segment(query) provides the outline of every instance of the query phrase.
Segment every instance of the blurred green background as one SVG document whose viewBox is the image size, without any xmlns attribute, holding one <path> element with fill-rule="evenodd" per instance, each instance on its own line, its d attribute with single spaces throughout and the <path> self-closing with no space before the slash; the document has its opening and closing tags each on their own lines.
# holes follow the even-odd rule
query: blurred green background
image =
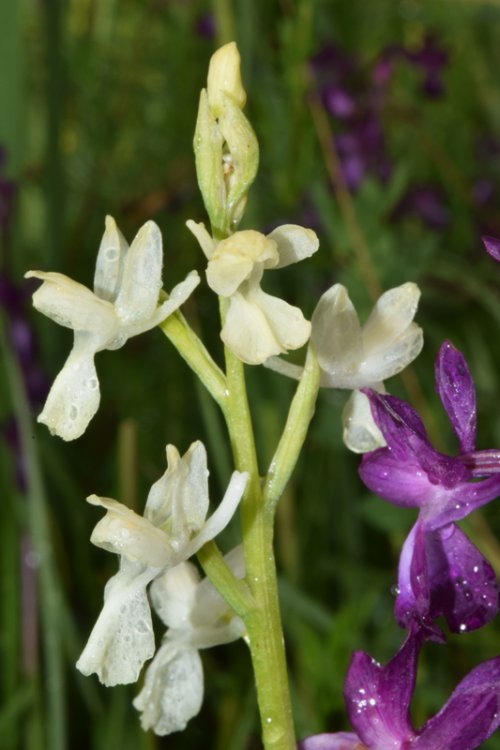
<svg viewBox="0 0 500 750">
<path fill-rule="evenodd" d="M 1 750 L 201 748 L 248 750 L 259 747 L 259 731 L 249 658 L 243 642 L 204 652 L 206 692 L 203 710 L 184 733 L 161 739 L 142 732 L 131 701 L 138 687 L 106 689 L 73 668 L 99 611 L 105 582 L 116 569 L 116 559 L 88 542 L 98 514 L 83 501 L 90 492 L 116 498 L 142 510 L 148 488 L 164 472 L 164 444 L 172 441 L 183 453 L 195 438 L 208 443 L 213 499 L 220 498 L 232 465 L 220 415 L 160 330 L 131 340 L 122 350 L 97 356 L 102 395 L 101 408 L 82 439 L 66 445 L 35 422 L 47 385 L 59 370 L 71 346 L 72 334 L 32 311 L 23 274 L 28 269 L 56 270 L 90 286 L 105 214 L 113 214 L 129 241 L 145 220 L 154 219 L 162 228 L 165 249 L 164 282 L 167 290 L 194 268 L 203 271 L 203 258 L 184 221 L 206 219 L 196 183 L 191 145 L 199 95 L 212 51 L 221 43 L 235 38 L 241 50 L 249 116 L 261 145 L 261 165 L 242 226 L 267 230 L 284 221 L 315 227 L 322 244 L 315 258 L 265 279 L 267 286 L 311 315 L 319 295 L 336 281 L 346 284 L 363 320 L 379 291 L 413 279 L 423 292 L 417 320 L 425 331 L 425 349 L 407 375 L 387 383 L 391 392 L 409 399 L 422 413 L 436 446 L 452 453 L 458 448 L 434 390 L 433 361 L 442 339 L 449 338 L 465 353 L 477 381 L 479 407 L 479 449 L 500 444 L 499 392 L 500 270 L 482 249 L 481 232 L 500 236 L 500 2 L 477 0 L 280 0 L 142 0 L 48 0 L 38 3 L 5 0 L 0 5 L 0 192 L 2 353 L 0 367 L 0 691 Z M 391 657 L 404 637 L 391 616 L 399 548 L 415 518 L 371 495 L 357 477 L 358 458 L 342 447 L 340 416 L 346 393 L 322 391 L 306 449 L 278 512 L 276 535 L 283 613 L 298 734 L 348 729 L 342 698 L 342 681 L 352 650 L 365 649 L 382 662 Z M 413 711 L 417 727 L 440 708 L 455 685 L 477 662 L 498 654 L 498 626 L 494 622 L 480 631 L 451 639 L 446 647 L 429 643 L 422 657 Z M 294 384 L 262 368 L 246 368 L 263 471 L 279 438 Z M 216 301 L 203 283 L 183 308 L 187 317 L 220 361 Z M 493 504 L 463 524 L 500 573 L 499 513 Z M 225 550 L 239 540 L 237 524 L 220 541 Z M 484 747 L 500 748 L 500 738 L 492 738 Z"/>
</svg>

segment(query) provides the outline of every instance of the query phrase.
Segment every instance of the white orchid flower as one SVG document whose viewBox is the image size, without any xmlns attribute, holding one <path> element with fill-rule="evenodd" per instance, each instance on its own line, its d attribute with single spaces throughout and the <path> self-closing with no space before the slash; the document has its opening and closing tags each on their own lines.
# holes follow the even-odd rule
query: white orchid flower
<svg viewBox="0 0 500 750">
<path fill-rule="evenodd" d="M 183 730 L 189 720 L 199 712 L 203 698 L 203 673 L 199 650 L 231 642 L 242 636 L 245 631 L 244 623 L 221 597 L 207 578 L 201 580 L 197 570 L 191 563 L 185 562 L 167 571 L 153 582 L 150 591 L 152 605 L 165 624 L 169 628 L 158 651 L 145 674 L 144 687 L 134 701 L 134 705 L 141 713 L 141 723 L 144 730 L 152 729 L 158 735 L 164 735 Z M 226 556 L 226 561 L 236 576 L 242 578 L 245 572 L 242 547 L 238 546 Z"/>
<path fill-rule="evenodd" d="M 343 413 L 344 431 L 344 443 L 355 452 L 367 452 L 385 444 L 383 437 L 372 417 L 368 399 L 358 389 L 370 387 L 380 391 L 384 390 L 383 381 L 402 371 L 421 351 L 423 344 L 423 331 L 413 321 L 417 309 L 420 291 L 414 283 L 409 282 L 381 294 L 366 323 L 361 327 L 356 311 L 344 286 L 336 284 L 323 294 L 313 314 L 311 340 L 315 347 L 321 370 L 320 386 L 330 388 L 351 389 L 355 392 L 349 398 Z M 299 377 L 303 369 L 274 357 L 266 365 L 277 371 L 295 378 Z"/>
<path fill-rule="evenodd" d="M 242 497 L 248 478 L 246 473 L 234 472 L 222 501 L 213 514 L 207 519 L 209 503 L 206 450 L 200 441 L 193 443 L 182 459 L 174 446 L 167 445 L 167 471 L 150 489 L 143 517 L 114 500 L 92 496 L 88 498 L 89 503 L 107 508 L 107 514 L 97 523 L 90 540 L 98 546 L 120 555 L 120 570 L 106 585 L 102 610 L 77 665 L 78 670 L 87 675 L 95 673 L 106 686 L 135 682 L 145 661 L 153 655 L 155 648 L 150 609 L 147 596 L 147 586 L 167 570 L 180 564 L 196 553 L 203 545 L 222 531 L 232 517 Z"/>
<path fill-rule="evenodd" d="M 41 279 L 43 283 L 33 296 L 33 305 L 41 312 L 59 324 L 74 330 L 74 345 L 64 365 L 54 382 L 38 421 L 47 425 L 50 431 L 66 440 L 73 440 L 82 435 L 98 408 L 100 400 L 99 384 L 94 363 L 94 355 L 100 351 L 118 349 L 130 338 L 158 325 L 185 301 L 199 282 L 198 274 L 192 271 L 184 281 L 174 287 L 167 301 L 157 304 L 162 284 L 162 240 L 160 230 L 154 222 L 148 221 L 139 231 L 130 248 L 112 218 L 108 216 L 96 263 L 93 292 L 62 274 L 30 271 L 25 276 Z"/>
<path fill-rule="evenodd" d="M 312 326 L 304 317 L 300 309 L 264 292 L 260 286 L 264 270 L 281 268 L 311 256 L 318 249 L 319 241 L 314 231 L 295 225 L 282 225 L 266 236 L 254 230 L 240 231 L 217 243 L 209 234 L 203 224 L 188 221 L 187 226 L 196 237 L 208 260 L 207 273 L 208 285 L 219 295 L 230 300 L 221 334 L 222 341 L 244 362 L 251 364 L 261 364 L 269 357 L 299 348 L 308 341 Z"/>
</svg>

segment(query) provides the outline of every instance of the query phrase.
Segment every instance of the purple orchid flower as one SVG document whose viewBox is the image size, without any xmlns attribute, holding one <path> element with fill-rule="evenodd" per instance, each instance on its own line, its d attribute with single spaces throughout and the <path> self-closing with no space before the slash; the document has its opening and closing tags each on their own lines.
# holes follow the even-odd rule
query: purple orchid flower
<svg viewBox="0 0 500 750">
<path fill-rule="evenodd" d="M 399 563 L 398 593 L 395 606 L 395 615 L 401 626 L 409 626 L 414 621 L 436 634 L 441 632 L 433 623 L 438 616 L 444 616 L 451 631 L 460 632 L 480 627 L 493 618 L 498 610 L 498 589 L 493 568 L 455 523 L 500 494 L 500 451 L 475 451 L 476 433 L 476 397 L 474 383 L 465 357 L 447 340 L 441 347 L 436 362 L 436 384 L 438 393 L 460 443 L 462 453 L 457 457 L 450 457 L 439 452 L 431 445 L 420 417 L 408 404 L 397 398 L 367 390 L 374 418 L 388 445 L 365 455 L 360 466 L 360 476 L 370 489 L 395 505 L 419 508 L 418 519 L 404 544 Z"/>
<path fill-rule="evenodd" d="M 487 251 L 496 261 L 500 262 L 500 239 L 490 236 L 483 236 L 481 239 Z"/>
<path fill-rule="evenodd" d="M 393 659 L 383 668 L 365 652 L 356 652 L 351 661 L 344 689 L 344 694 L 351 722 L 357 733 L 320 734 L 305 739 L 298 745 L 300 750 L 411 750 L 474 750 L 496 730 L 500 723 L 500 657 L 486 661 L 470 672 L 459 684 L 444 707 L 419 730 L 413 728 L 409 715 L 410 702 L 414 691 L 418 657 L 423 640 L 421 632 L 411 631 L 406 641 Z"/>
</svg>

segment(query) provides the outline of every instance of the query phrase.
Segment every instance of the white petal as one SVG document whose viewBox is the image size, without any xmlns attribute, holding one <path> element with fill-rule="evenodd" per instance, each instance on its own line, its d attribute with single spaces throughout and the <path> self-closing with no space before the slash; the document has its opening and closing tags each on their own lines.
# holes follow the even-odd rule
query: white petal
<svg viewBox="0 0 500 750">
<path fill-rule="evenodd" d="M 228 297 L 235 293 L 242 283 L 249 278 L 256 264 L 266 269 L 277 265 L 279 258 L 276 243 L 259 232 L 252 230 L 243 230 L 232 235 L 218 244 L 207 266 L 207 280 L 210 287 L 219 295 Z"/>
<path fill-rule="evenodd" d="M 126 254 L 128 250 L 128 244 L 111 216 L 106 216 L 105 223 L 105 230 L 99 247 L 94 278 L 94 293 L 102 299 L 113 302 L 116 298 L 120 284 Z"/>
<path fill-rule="evenodd" d="M 221 332 L 221 338 L 228 348 L 232 350 L 240 360 L 249 364 L 261 364 L 271 356 L 284 353 L 284 350 L 274 335 L 265 315 L 258 305 L 248 302 L 242 294 L 236 293 L 231 298 L 224 325 Z"/>
<path fill-rule="evenodd" d="M 86 287 L 59 273 L 35 271 L 31 271 L 25 274 L 25 278 L 36 278 L 45 282 L 33 293 L 33 304 L 35 308 L 62 326 L 78 331 L 97 333 L 104 340 L 112 335 L 118 324 L 113 307 L 109 302 L 102 300 Z"/>
<path fill-rule="evenodd" d="M 144 516 L 156 526 L 161 528 L 168 536 L 172 545 L 180 554 L 189 541 L 202 527 L 205 521 L 209 505 L 207 460 L 205 448 L 200 441 L 195 441 L 181 459 L 175 446 L 167 444 L 167 469 L 163 476 L 153 485 L 148 496 Z M 177 562 L 187 559 L 190 555 L 180 556 Z"/>
<path fill-rule="evenodd" d="M 185 557 L 189 557 L 196 553 L 204 544 L 217 536 L 228 524 L 235 512 L 243 496 L 248 480 L 248 473 L 235 471 L 232 475 L 228 487 L 224 496 L 218 507 L 208 519 L 198 535 L 194 537 L 188 547 L 189 553 Z"/>
<path fill-rule="evenodd" d="M 371 383 L 385 380 L 400 372 L 417 357 L 423 346 L 423 333 L 421 328 L 413 322 L 398 339 L 392 340 L 386 349 L 382 348 L 372 351 L 371 355 L 365 360 L 359 370 L 359 378 L 357 383 L 354 387 L 361 387 Z"/>
<path fill-rule="evenodd" d="M 146 519 L 117 501 L 92 495 L 86 499 L 91 504 L 107 508 L 107 513 L 96 525 L 91 536 L 91 542 L 102 549 L 124 556 L 130 561 L 137 561 L 152 567 L 161 568 L 168 564 L 173 564 L 174 556 L 174 551 L 166 534 Z"/>
<path fill-rule="evenodd" d="M 279 258 L 279 262 L 274 268 L 281 268 L 309 257 L 313 255 L 318 249 L 319 245 L 318 237 L 314 231 L 298 225 L 288 224 L 279 227 L 272 231 L 267 237 L 273 240 L 277 243 Z"/>
<path fill-rule="evenodd" d="M 388 348 L 391 342 L 397 340 L 406 330 L 410 325 L 415 315 L 420 295 L 420 290 L 416 284 L 409 282 L 389 290 L 380 296 L 367 321 L 363 327 L 362 336 L 365 357 L 369 357 L 379 350 Z"/>
<path fill-rule="evenodd" d="M 94 363 L 94 355 L 97 348 L 94 337 L 76 332 L 74 346 L 63 367 L 57 376 L 51 388 L 42 412 L 38 417 L 38 421 L 46 425 L 52 434 L 57 435 L 67 441 L 76 439 L 84 433 L 89 423 L 97 411 L 100 403 L 100 394 L 99 383 Z"/>
<path fill-rule="evenodd" d="M 197 223 L 192 220 L 188 220 L 186 223 L 187 227 L 196 238 L 201 248 L 207 259 L 210 259 L 216 247 L 216 243 L 208 232 L 203 223 Z"/>
<path fill-rule="evenodd" d="M 141 712 L 141 724 L 144 730 L 151 729 L 158 735 L 163 736 L 173 732 L 183 730 L 190 719 L 199 713 L 203 698 L 203 670 L 198 652 L 167 640 L 161 647 L 147 670 L 143 689 L 133 702 L 135 708 Z"/>
<path fill-rule="evenodd" d="M 116 312 L 122 322 L 127 325 L 141 324 L 151 319 L 156 309 L 160 290 L 162 285 L 161 275 L 162 271 L 162 237 L 158 227 L 153 221 L 148 221 L 139 231 L 133 241 L 125 258 L 123 273 L 120 288 L 116 298 L 115 307 Z"/>
<path fill-rule="evenodd" d="M 370 406 L 369 399 L 361 392 L 356 390 L 350 396 L 343 411 L 342 418 L 344 427 L 343 434 L 343 440 L 346 446 L 352 451 L 356 453 L 365 453 L 386 445 L 384 438 L 373 418 Z"/>
<path fill-rule="evenodd" d="M 142 666 L 154 653 L 155 648 L 150 609 L 145 588 L 158 572 L 138 563 L 132 563 L 122 560 L 119 572 L 107 582 L 104 594 L 104 606 L 76 666 L 85 675 L 96 673 L 102 683 L 108 686 L 131 683 L 137 681 Z"/>
<path fill-rule="evenodd" d="M 153 328 L 161 323 L 185 302 L 200 282 L 200 277 L 196 271 L 192 271 L 188 275 L 185 280 L 174 287 L 167 300 L 159 305 L 149 320 L 141 321 L 137 325 L 126 326 L 127 338 L 137 335 Z"/>
<path fill-rule="evenodd" d="M 150 599 L 155 610 L 167 627 L 187 630 L 190 626 L 190 617 L 195 601 L 196 594 L 200 580 L 200 576 L 196 567 L 191 562 L 184 562 L 172 568 L 167 570 L 153 582 L 150 588 Z"/>
<path fill-rule="evenodd" d="M 247 299 L 258 306 L 263 311 L 275 338 L 279 343 L 283 351 L 294 350 L 299 348 L 307 342 L 311 333 L 311 323 L 305 319 L 300 309 L 287 303 L 279 298 L 266 294 L 258 287 L 249 293 Z"/>
<path fill-rule="evenodd" d="M 321 369 L 331 376 L 333 386 L 337 377 L 356 372 L 363 358 L 361 335 L 361 330 L 357 314 L 344 286 L 336 284 L 322 295 L 312 317 L 312 331 L 311 338 L 315 345 Z"/>
</svg>

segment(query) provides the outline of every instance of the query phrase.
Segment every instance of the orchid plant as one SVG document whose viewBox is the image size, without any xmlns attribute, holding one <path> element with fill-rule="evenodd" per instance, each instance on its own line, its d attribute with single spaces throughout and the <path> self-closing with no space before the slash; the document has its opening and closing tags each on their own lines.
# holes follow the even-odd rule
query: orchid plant
<svg viewBox="0 0 500 750">
<path fill-rule="evenodd" d="M 130 248 L 110 216 L 98 252 L 93 291 L 60 274 L 33 270 L 26 275 L 43 281 L 33 298 L 35 308 L 74 332 L 74 345 L 49 394 L 38 420 L 66 441 L 81 437 L 97 410 L 101 396 L 93 359 L 98 351 L 119 349 L 128 339 L 158 325 L 219 405 L 226 423 L 234 458 L 234 470 L 222 501 L 209 516 L 207 452 L 202 443 L 196 440 L 182 457 L 174 445 L 166 445 L 167 470 L 150 488 L 142 516 L 114 499 L 91 495 L 87 502 L 106 511 L 91 535 L 92 543 L 119 556 L 119 570 L 106 584 L 102 609 L 76 666 L 85 675 L 94 674 L 107 686 L 138 682 L 145 663 L 151 659 L 134 703 L 144 729 L 163 735 L 182 730 L 201 708 L 204 687 L 200 650 L 243 638 L 251 653 L 265 750 L 291 750 L 297 747 L 289 690 L 273 548 L 274 514 L 303 446 L 320 387 L 352 390 L 344 411 L 344 441 L 349 449 L 362 454 L 360 474 L 367 487 L 391 503 L 418 509 L 419 516 L 401 551 L 395 614 L 399 625 L 409 631 L 403 646 L 384 668 L 362 651 L 354 655 L 345 682 L 345 698 L 354 733 L 315 734 L 299 743 L 302 750 L 386 750 L 390 748 L 429 750 L 473 750 L 498 727 L 500 712 L 500 656 L 483 663 L 464 678 L 441 711 L 415 731 L 408 710 L 415 686 L 418 657 L 427 640 L 446 641 L 438 618 L 443 617 L 453 633 L 480 628 L 498 612 L 498 590 L 493 569 L 456 523 L 500 494 L 500 451 L 476 451 L 476 399 L 473 379 L 464 356 L 449 342 L 443 343 L 436 362 L 437 390 L 460 444 L 460 454 L 450 458 L 432 447 L 420 417 L 410 405 L 386 392 L 385 381 L 406 368 L 423 348 L 423 330 L 414 322 L 420 291 L 410 280 L 382 294 L 363 328 L 346 289 L 338 283 L 321 296 L 309 322 L 298 307 L 264 291 L 266 272 L 305 260 L 318 251 L 319 241 L 313 230 L 288 223 L 266 234 L 253 229 L 238 229 L 258 164 L 258 141 L 243 111 L 246 99 L 237 47 L 233 42 L 216 51 L 210 63 L 206 88 L 201 93 L 194 143 L 198 180 L 210 224 L 186 222 L 206 258 L 206 282 L 219 299 L 225 366 L 220 367 L 179 309 L 201 281 L 195 269 L 168 294 L 162 290 L 162 240 L 159 228 L 151 220 L 140 229 Z M 284 429 L 268 469 L 259 467 L 243 366 L 264 365 L 298 381 Z M 242 543 L 224 556 L 216 538 L 239 509 Z M 167 629 L 158 650 L 155 643 L 152 609 Z M 487 237 L 486 248 L 498 261 L 500 242 Z M 282 358 L 303 348 L 302 366 Z M 206 577 L 190 561 L 195 555 Z"/>
</svg>

